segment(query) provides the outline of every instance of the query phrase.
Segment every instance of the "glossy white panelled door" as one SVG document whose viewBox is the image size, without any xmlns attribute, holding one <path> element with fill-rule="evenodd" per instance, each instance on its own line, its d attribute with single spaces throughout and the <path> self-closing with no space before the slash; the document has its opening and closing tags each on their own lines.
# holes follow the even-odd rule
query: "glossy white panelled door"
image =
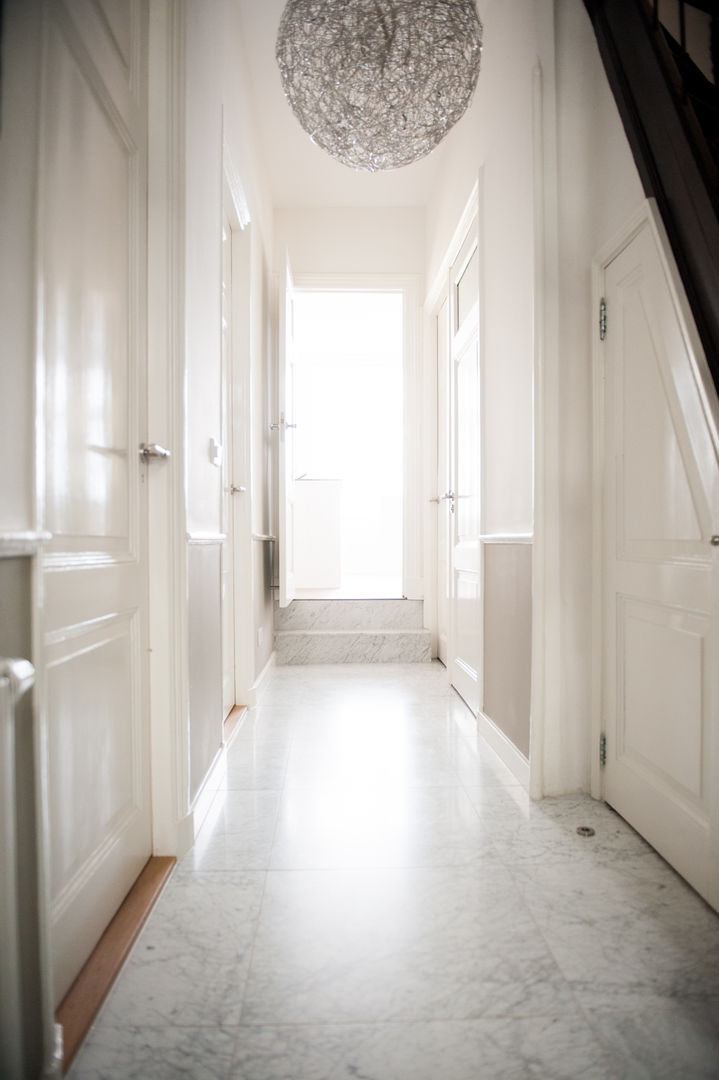
<svg viewBox="0 0 719 1080">
<path fill-rule="evenodd" d="M 446 296 L 436 317 L 437 348 L 437 464 L 436 499 L 437 513 L 436 532 L 437 554 L 437 618 L 438 658 L 447 666 L 449 662 L 449 631 L 451 608 L 451 570 L 450 547 L 453 502 L 449 494 L 452 490 L 450 439 L 451 378 L 449 330 L 449 301 Z"/>
<path fill-rule="evenodd" d="M 479 261 L 476 220 L 451 270 L 450 286 L 451 428 L 451 490 L 453 497 L 448 502 L 450 517 L 451 579 L 450 680 L 472 710 L 477 714 L 482 699 L 480 670 L 482 650 L 482 556 L 480 510 L 480 387 L 478 273 Z"/>
<path fill-rule="evenodd" d="M 603 351 L 605 368 L 604 641 L 604 719 L 607 742 L 605 797 L 712 904 L 719 909 L 719 547 L 712 546 L 712 536 L 719 533 L 719 466 L 696 374 L 690 335 L 686 331 L 649 220 L 605 270 L 608 325 Z"/>
<path fill-rule="evenodd" d="M 235 663 L 234 550 L 234 498 L 246 495 L 245 485 L 235 485 L 233 481 L 233 430 L 232 393 L 232 231 L 229 219 L 226 214 L 223 219 L 222 242 L 222 293 L 221 304 L 222 350 L 221 374 L 222 382 L 222 501 L 221 524 L 224 536 L 221 557 L 221 610 L 222 624 L 223 720 L 235 706 Z"/>
<path fill-rule="evenodd" d="M 295 554 L 294 549 L 295 519 L 294 472 L 295 468 L 294 405 L 295 400 L 294 297 L 294 281 L 288 256 L 280 284 L 279 295 L 279 338 L 278 417 L 275 423 L 278 441 L 279 489 L 278 551 L 279 565 L 279 607 L 287 607 L 295 597 Z"/>
<path fill-rule="evenodd" d="M 42 626 L 46 658 L 42 694 L 49 787 L 52 946 L 57 1000 L 63 996 L 151 853 L 147 659 L 146 470 L 164 465 L 142 461 L 138 447 L 145 438 L 146 113 L 147 9 L 142 0 L 117 3 L 58 0 L 45 6 L 39 207 L 39 309 L 41 320 L 39 391 L 45 439 L 38 452 L 47 527 L 54 536 L 43 562 Z"/>
</svg>

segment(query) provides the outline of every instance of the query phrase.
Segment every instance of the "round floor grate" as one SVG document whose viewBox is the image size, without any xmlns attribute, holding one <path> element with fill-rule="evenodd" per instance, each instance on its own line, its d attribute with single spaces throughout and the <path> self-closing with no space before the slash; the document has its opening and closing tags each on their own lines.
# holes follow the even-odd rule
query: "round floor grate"
<svg viewBox="0 0 719 1080">
<path fill-rule="evenodd" d="M 577 834 L 582 837 L 591 837 L 595 835 L 595 829 L 589 826 L 579 826 L 576 830 Z"/>
</svg>

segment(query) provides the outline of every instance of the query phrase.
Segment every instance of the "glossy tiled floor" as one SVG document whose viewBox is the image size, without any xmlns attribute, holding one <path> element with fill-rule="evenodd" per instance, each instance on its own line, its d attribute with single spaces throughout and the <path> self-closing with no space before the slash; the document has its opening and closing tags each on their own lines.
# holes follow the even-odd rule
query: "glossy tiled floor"
<svg viewBox="0 0 719 1080">
<path fill-rule="evenodd" d="M 183 860 L 149 921 L 71 1072 L 72 1078 L 240 1080 L 459 1080 L 640 1078 L 654 1080 L 719 1076 L 719 918 L 606 806 L 579 795 L 534 804 L 476 733 L 472 719 L 435 665 L 277 668 L 258 708 L 251 711 L 229 750 L 226 780 L 195 848 Z M 587 823 L 597 831 L 591 840 L 577 837 L 576 827 Z"/>
</svg>

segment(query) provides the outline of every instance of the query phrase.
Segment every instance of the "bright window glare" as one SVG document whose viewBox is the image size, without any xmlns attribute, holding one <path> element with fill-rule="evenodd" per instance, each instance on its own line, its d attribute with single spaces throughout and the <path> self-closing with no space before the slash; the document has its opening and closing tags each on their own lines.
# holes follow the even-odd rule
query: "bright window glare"
<svg viewBox="0 0 719 1080">
<path fill-rule="evenodd" d="M 403 336 L 402 295 L 398 293 L 297 291 L 295 302 L 295 346 L 296 476 L 342 480 L 342 513 L 341 536 L 343 578 L 348 575 L 394 576 L 401 582 L 403 446 Z"/>
</svg>

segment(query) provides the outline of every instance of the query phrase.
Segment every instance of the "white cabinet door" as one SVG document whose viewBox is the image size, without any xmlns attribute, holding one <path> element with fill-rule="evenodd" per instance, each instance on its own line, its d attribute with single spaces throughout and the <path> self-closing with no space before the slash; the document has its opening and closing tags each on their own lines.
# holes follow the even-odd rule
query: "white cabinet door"
<svg viewBox="0 0 719 1080">
<path fill-rule="evenodd" d="M 450 298 L 452 395 L 451 418 L 451 491 L 454 497 L 448 501 L 450 513 L 451 585 L 450 680 L 472 710 L 477 714 L 481 700 L 482 610 L 482 561 L 480 483 L 480 391 L 478 285 L 478 250 L 475 223 L 452 269 Z"/>
<path fill-rule="evenodd" d="M 295 470 L 294 404 L 295 400 L 294 299 L 294 286 L 290 263 L 287 257 L 285 273 L 280 282 L 279 299 L 279 376 L 278 380 L 279 414 L 278 424 L 279 432 L 279 511 L 278 532 L 279 584 L 279 607 L 287 607 L 295 597 L 295 559 L 294 548 L 295 526 L 294 488 Z"/>
<path fill-rule="evenodd" d="M 605 347 L 604 717 L 607 742 L 605 797 L 714 907 L 719 907 L 719 823 L 717 819 L 719 744 L 718 548 L 711 545 L 711 537 L 719 531 L 719 467 L 692 360 L 691 345 L 648 221 L 604 271 L 608 322 Z"/>
<path fill-rule="evenodd" d="M 45 649 L 43 700 L 49 792 L 52 945 L 56 999 L 62 997 L 151 854 L 147 665 L 146 469 L 138 451 L 145 432 L 146 119 L 147 9 L 141 0 L 118 4 L 58 0 L 45 6 L 39 208 L 39 313 L 41 328 L 38 388 L 46 443 L 38 446 L 46 525 L 53 537 L 43 561 L 41 625 Z"/>
</svg>

